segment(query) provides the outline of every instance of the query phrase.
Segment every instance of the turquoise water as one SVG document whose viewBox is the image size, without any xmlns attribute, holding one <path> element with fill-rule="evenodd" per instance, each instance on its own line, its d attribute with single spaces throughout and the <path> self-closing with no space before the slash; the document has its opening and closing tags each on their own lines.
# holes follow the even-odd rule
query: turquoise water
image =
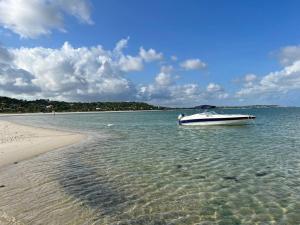
<svg viewBox="0 0 300 225">
<path fill-rule="evenodd" d="M 137 224 L 171 224 L 293 224 L 300 224 L 300 108 L 279 108 L 277 109 L 231 110 L 223 110 L 224 113 L 234 113 L 255 114 L 257 118 L 254 124 L 243 126 L 183 127 L 177 125 L 176 120 L 179 111 L 137 112 L 55 115 L 55 117 L 47 115 L 10 117 L 6 119 L 38 126 L 53 127 L 82 131 L 90 134 L 90 139 L 79 145 L 49 152 L 37 157 L 0 170 L 0 184 L 4 184 L 5 188 L 0 188 L 0 224 Z M 185 114 L 194 113 L 186 110 Z"/>
</svg>

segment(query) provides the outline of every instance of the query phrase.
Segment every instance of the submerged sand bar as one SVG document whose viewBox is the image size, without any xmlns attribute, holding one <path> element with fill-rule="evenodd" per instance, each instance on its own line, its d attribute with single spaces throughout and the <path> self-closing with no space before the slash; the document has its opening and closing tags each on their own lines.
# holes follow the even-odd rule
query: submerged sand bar
<svg viewBox="0 0 300 225">
<path fill-rule="evenodd" d="M 0 167 L 31 158 L 45 152 L 56 149 L 73 144 L 78 143 L 83 140 L 86 136 L 84 134 L 62 131 L 52 129 L 48 129 L 33 127 L 25 125 L 22 125 L 11 122 L 0 120 Z"/>
</svg>

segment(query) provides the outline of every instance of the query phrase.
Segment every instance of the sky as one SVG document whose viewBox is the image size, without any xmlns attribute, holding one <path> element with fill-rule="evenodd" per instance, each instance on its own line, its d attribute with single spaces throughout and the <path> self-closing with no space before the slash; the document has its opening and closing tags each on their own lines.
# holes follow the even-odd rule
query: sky
<svg viewBox="0 0 300 225">
<path fill-rule="evenodd" d="M 44 98 L 55 100 L 92 102 L 93 101 L 142 101 L 157 105 L 186 107 L 204 104 L 227 105 L 272 104 L 287 106 L 300 106 L 300 28 L 300 1 L 216 0 L 154 0 L 150 1 L 142 0 L 25 0 L 0 0 L 0 95 L 24 99 L 37 99 Z"/>
</svg>

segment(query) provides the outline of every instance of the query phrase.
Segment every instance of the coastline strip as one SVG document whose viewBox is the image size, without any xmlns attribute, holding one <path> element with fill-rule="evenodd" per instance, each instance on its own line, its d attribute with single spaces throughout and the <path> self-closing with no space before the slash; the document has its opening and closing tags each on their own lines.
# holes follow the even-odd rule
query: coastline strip
<svg viewBox="0 0 300 225">
<path fill-rule="evenodd" d="M 78 143 L 85 139 L 86 135 L 78 133 L 69 132 L 35 127 L 24 125 L 19 124 L 2 120 L 0 120 L 0 168 L 23 160 L 28 159 L 46 152 L 56 149 L 64 147 L 70 145 Z"/>
</svg>

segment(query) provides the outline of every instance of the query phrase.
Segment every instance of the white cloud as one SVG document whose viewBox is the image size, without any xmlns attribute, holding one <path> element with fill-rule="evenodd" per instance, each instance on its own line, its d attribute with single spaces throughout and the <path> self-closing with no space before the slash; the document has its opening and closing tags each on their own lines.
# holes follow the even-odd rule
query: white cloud
<svg viewBox="0 0 300 225">
<path fill-rule="evenodd" d="M 5 92 L 21 94 L 24 93 L 31 93 L 31 94 L 39 91 L 39 88 L 35 85 L 33 83 L 34 76 L 28 72 L 24 70 L 17 68 L 13 65 L 12 66 L 13 59 L 14 59 L 12 54 L 5 48 L 0 46 L 0 85 L 1 93 Z"/>
<path fill-rule="evenodd" d="M 207 67 L 206 63 L 203 62 L 199 59 L 189 59 L 185 61 L 180 64 L 181 67 L 186 70 L 197 70 L 202 69 Z"/>
<path fill-rule="evenodd" d="M 6 63 L 11 61 L 12 60 L 12 56 L 7 49 L 1 46 L 0 47 L 0 63 Z"/>
<path fill-rule="evenodd" d="M 235 82 L 242 83 L 243 86 L 246 87 L 251 87 L 255 85 L 258 81 L 258 79 L 257 75 L 253 74 L 254 73 L 250 73 L 248 74 L 247 74 L 243 77 L 239 79 L 235 80 L 237 81 Z"/>
<path fill-rule="evenodd" d="M 39 88 L 38 96 L 46 98 L 72 100 L 81 100 L 85 101 L 96 100 L 130 100 L 135 99 L 136 89 L 130 80 L 125 77 L 127 71 L 136 68 L 125 60 L 130 60 L 135 57 L 117 54 L 113 51 L 105 50 L 100 46 L 86 48 L 88 47 L 75 48 L 66 42 L 61 48 L 55 49 L 38 47 L 32 48 L 27 48 L 11 49 L 10 52 L 13 56 L 13 60 L 11 63 L 14 67 L 33 75 L 30 78 L 32 84 Z M 23 80 L 16 80 L 15 86 L 24 84 Z M 9 75 L 6 70 L 0 77 L 5 78 Z"/>
<path fill-rule="evenodd" d="M 161 53 L 155 52 L 157 51 L 151 48 L 147 50 L 146 50 L 142 47 L 141 46 L 139 54 L 141 58 L 147 62 L 155 61 L 160 60 L 164 59 L 163 58 L 163 54 Z"/>
<path fill-rule="evenodd" d="M 143 64 L 142 59 L 138 57 L 134 57 L 129 55 L 125 56 L 122 56 L 119 61 L 121 70 L 125 72 L 136 71 L 141 71 L 143 68 Z"/>
<path fill-rule="evenodd" d="M 245 81 L 248 82 L 252 82 L 256 80 L 257 78 L 258 77 L 254 74 L 246 74 L 245 77 Z"/>
<path fill-rule="evenodd" d="M 1 88 L 1 94 L 16 97 L 21 93 L 26 97 L 34 98 L 34 97 L 64 100 L 100 101 L 109 100 L 136 100 L 137 90 L 136 86 L 126 77 L 127 73 L 131 71 L 141 71 L 143 68 L 143 59 L 139 56 L 125 55 L 122 50 L 128 45 L 128 39 L 123 39 L 118 42 L 113 50 L 106 50 L 101 46 L 75 48 L 66 41 L 60 49 L 39 47 L 29 48 L 24 47 L 13 49 L 7 49 L 0 46 L 0 58 L 1 68 L 0 72 Z M 171 68 L 165 66 L 161 68 L 165 71 L 171 71 Z"/>
<path fill-rule="evenodd" d="M 243 88 L 236 93 L 237 97 L 251 97 L 263 95 L 265 97 L 275 96 L 273 95 L 279 96 L 293 90 L 300 90 L 300 60 L 294 62 L 290 65 L 278 71 L 272 72 L 260 78 L 255 78 L 256 83 L 250 82 L 246 82 Z"/>
<path fill-rule="evenodd" d="M 282 69 L 277 71 L 271 72 L 263 76 L 259 77 L 253 74 L 247 74 L 244 78 L 243 87 L 236 93 L 236 97 L 242 99 L 251 99 L 255 98 L 266 99 L 277 99 L 281 98 L 289 93 L 293 91 L 300 91 L 300 46 L 288 46 L 280 49 L 277 54 L 280 62 L 284 67 Z"/>
<path fill-rule="evenodd" d="M 127 49 L 128 43 L 130 38 L 128 36 L 125 40 L 124 38 L 117 42 L 115 47 L 114 50 L 116 53 L 122 53 L 122 52 L 126 47 Z"/>
<path fill-rule="evenodd" d="M 155 104 L 160 104 L 168 106 L 192 106 L 198 104 L 208 103 L 208 102 L 226 98 L 229 96 L 220 85 L 212 83 L 208 85 L 207 89 L 201 89 L 198 84 L 194 83 L 184 84 L 176 84 L 177 76 L 172 74 L 174 70 L 172 66 L 162 66 L 159 74 L 155 78 L 155 82 L 151 84 L 142 86 L 140 87 L 138 96 L 141 100 L 145 101 L 149 101 Z"/>
<path fill-rule="evenodd" d="M 58 10 L 59 8 L 66 13 L 76 17 L 76 18 L 82 22 L 89 24 L 93 24 L 93 22 L 90 15 L 91 13 L 91 5 L 89 1 L 90 0 L 51 0 Z"/>
<path fill-rule="evenodd" d="M 206 89 L 207 89 L 207 92 L 218 92 L 222 90 L 221 86 L 217 84 L 213 83 L 209 83 Z"/>
<path fill-rule="evenodd" d="M 172 78 L 170 74 L 160 73 L 155 77 L 155 79 L 156 83 L 162 86 L 166 86 L 171 84 L 172 82 Z"/>
<path fill-rule="evenodd" d="M 13 49 L 0 48 L 0 95 L 5 95 L 13 97 L 19 97 L 31 99 L 40 98 L 49 98 L 55 100 L 78 101 L 125 101 L 129 100 L 140 101 L 147 101 L 154 104 L 159 104 L 171 106 L 188 106 L 210 102 L 219 99 L 224 98 L 225 92 L 221 86 L 213 83 L 209 84 L 207 88 L 201 88 L 197 83 L 191 83 L 183 84 L 178 82 L 179 77 L 174 69 L 171 65 L 162 65 L 159 72 L 155 77 L 153 83 L 144 85 L 134 84 L 127 76 L 128 72 L 142 70 L 144 60 L 138 55 L 125 55 L 122 50 L 128 45 L 128 39 L 122 39 L 113 50 L 106 50 L 102 46 L 84 47 L 75 48 L 66 41 L 61 48 L 46 48 L 40 47 L 26 48 L 24 47 Z"/>
<path fill-rule="evenodd" d="M 207 86 L 206 91 L 207 89 L 206 96 L 209 98 L 215 99 L 214 98 L 220 99 L 224 99 L 229 97 L 229 94 L 225 92 L 224 88 L 219 85 L 220 84 L 213 83 L 209 83 Z"/>
<path fill-rule="evenodd" d="M 290 65 L 296 61 L 300 60 L 300 45 L 296 46 L 288 46 L 283 48 L 278 52 L 278 56 L 279 60 L 282 65 L 286 66 Z"/>
<path fill-rule="evenodd" d="M 124 56 L 123 51 L 128 45 L 129 37 L 125 38 L 127 39 L 122 39 L 119 41 L 117 43 L 115 47 L 113 52 L 116 58 L 118 58 L 120 69 L 125 72 L 137 71 L 141 71 L 143 68 L 143 63 L 142 59 L 138 56 L 125 55 Z"/>
<path fill-rule="evenodd" d="M 198 84 L 194 83 L 182 84 L 177 84 L 174 82 L 169 85 L 162 85 L 156 82 L 152 84 L 140 87 L 139 92 L 139 98 L 144 101 L 148 101 L 152 103 L 157 104 L 168 106 L 174 106 L 187 107 L 194 106 L 198 104 L 211 104 L 216 101 L 228 98 L 229 96 L 224 90 L 215 92 L 209 92 L 206 90 L 201 88 Z"/>
<path fill-rule="evenodd" d="M 284 99 L 289 93 L 293 93 L 300 92 L 300 46 L 288 46 L 280 49 L 277 53 L 278 58 L 280 63 L 284 66 L 281 70 L 275 71 L 259 77 L 254 74 L 248 74 L 244 76 L 243 81 L 243 86 L 240 90 L 236 92 L 236 97 L 240 99 L 247 100 L 245 99 L 251 100 L 255 99 L 257 101 L 262 100 L 267 101 L 272 99 L 276 101 L 276 99 Z"/>
<path fill-rule="evenodd" d="M 178 57 L 174 55 L 172 56 L 171 57 L 172 62 L 173 61 L 177 61 L 178 59 Z"/>
<path fill-rule="evenodd" d="M 1 64 L 0 62 L 0 86 L 2 90 L 10 93 L 14 93 L 18 94 L 25 93 L 33 94 L 40 91 L 39 87 L 34 84 L 33 82 L 34 76 L 28 72 L 24 70 L 11 67 L 7 64 Z"/>
<path fill-rule="evenodd" d="M 161 65 L 160 72 L 163 73 L 169 73 L 169 74 L 173 72 L 174 71 L 174 67 L 171 65 L 163 65 L 162 67 Z"/>
<path fill-rule="evenodd" d="M 172 70 L 173 72 L 173 67 L 171 66 L 162 66 L 160 72 L 155 78 L 156 84 L 159 86 L 168 86 L 172 84 L 174 80 L 172 76 L 171 75 Z"/>
<path fill-rule="evenodd" d="M 41 35 L 45 35 L 50 34 L 52 30 L 56 30 L 65 31 L 64 24 L 64 16 L 69 15 L 74 16 L 82 22 L 90 24 L 92 23 L 90 16 L 90 4 L 88 0 L 0 0 L 0 23 L 4 28 L 8 29 L 22 37 L 29 38 L 33 38 L 37 37 Z"/>
</svg>

